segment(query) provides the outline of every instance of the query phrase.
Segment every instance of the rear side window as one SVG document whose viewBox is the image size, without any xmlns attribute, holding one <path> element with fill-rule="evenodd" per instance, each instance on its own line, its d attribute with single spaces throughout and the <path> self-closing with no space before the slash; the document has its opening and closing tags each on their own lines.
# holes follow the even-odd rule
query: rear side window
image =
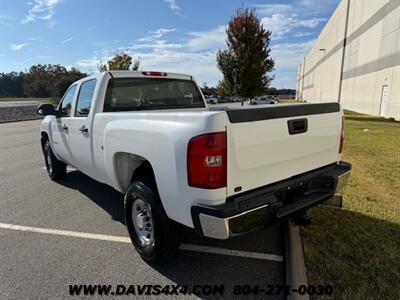
<svg viewBox="0 0 400 300">
<path fill-rule="evenodd" d="M 76 85 L 75 85 L 71 87 L 70 87 L 64 96 L 62 100 L 60 110 L 61 108 L 61 117 L 69 117 L 71 114 L 72 103 L 73 101 L 76 89 Z"/>
<path fill-rule="evenodd" d="M 91 106 L 93 96 L 96 85 L 96 79 L 92 79 L 94 80 L 89 80 L 82 83 L 80 89 L 77 101 L 75 116 L 80 117 L 84 117 L 88 116 Z"/>
<path fill-rule="evenodd" d="M 194 82 L 190 80 L 170 79 L 146 78 L 114 78 L 109 81 L 107 89 L 104 107 L 105 112 L 146 110 L 167 109 L 190 108 L 206 107 L 199 90 Z"/>
</svg>

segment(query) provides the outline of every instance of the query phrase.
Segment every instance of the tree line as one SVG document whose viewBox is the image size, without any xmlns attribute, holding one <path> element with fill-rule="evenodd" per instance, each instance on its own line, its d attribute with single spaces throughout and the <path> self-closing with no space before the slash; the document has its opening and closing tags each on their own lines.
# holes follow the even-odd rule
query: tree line
<svg viewBox="0 0 400 300">
<path fill-rule="evenodd" d="M 0 97 L 18 97 L 51 98 L 57 98 L 61 97 L 72 83 L 88 75 L 81 72 L 76 68 L 72 68 L 68 71 L 66 67 L 59 65 L 46 64 L 44 65 L 39 64 L 31 67 L 28 71 L 20 72 L 0 73 Z"/>
<path fill-rule="evenodd" d="M 23 97 L 46 98 L 61 98 L 70 85 L 76 81 L 87 76 L 87 74 L 82 72 L 76 68 L 72 68 L 69 70 L 64 66 L 57 64 L 39 64 L 30 67 L 29 71 L 21 72 L 0 73 L 0 97 Z M 98 66 L 99 72 L 110 70 L 138 70 L 140 63 L 140 59 L 134 59 L 131 55 L 124 53 L 117 53 L 105 64 L 100 63 Z"/>
<path fill-rule="evenodd" d="M 235 96 L 238 94 L 231 94 L 227 91 L 225 90 L 221 90 L 221 89 L 220 85 L 221 81 L 218 86 L 210 86 L 205 82 L 204 81 L 200 87 L 202 91 L 203 94 L 207 96 L 213 96 L 217 95 L 222 97 L 229 96 Z M 285 96 L 292 96 L 294 99 L 295 93 L 296 95 L 296 90 L 292 89 L 278 89 L 274 87 L 265 87 L 260 93 L 260 95 L 264 95 Z"/>
</svg>

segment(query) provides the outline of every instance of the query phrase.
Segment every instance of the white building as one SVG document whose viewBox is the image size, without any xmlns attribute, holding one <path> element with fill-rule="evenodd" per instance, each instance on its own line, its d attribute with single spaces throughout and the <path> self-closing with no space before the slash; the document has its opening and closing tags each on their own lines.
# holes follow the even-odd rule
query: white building
<svg viewBox="0 0 400 300">
<path fill-rule="evenodd" d="M 393 118 L 400 121 L 400 0 L 342 0 L 320 34 L 318 39 L 312 49 L 300 64 L 298 72 L 297 91 L 297 98 L 309 102 L 327 102 L 331 101 L 340 102 L 344 108 L 362 113 Z"/>
</svg>

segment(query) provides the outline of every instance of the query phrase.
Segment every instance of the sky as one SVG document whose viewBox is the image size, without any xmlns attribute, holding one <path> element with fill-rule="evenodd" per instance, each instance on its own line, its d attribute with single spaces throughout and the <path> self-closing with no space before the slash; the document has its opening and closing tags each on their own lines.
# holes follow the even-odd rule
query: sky
<svg viewBox="0 0 400 300">
<path fill-rule="evenodd" d="M 216 55 L 218 49 L 226 49 L 226 25 L 239 7 L 254 7 L 265 28 L 272 31 L 271 54 L 275 61 L 274 80 L 271 85 L 277 88 L 295 88 L 297 69 L 302 57 L 308 52 L 340 0 L 212 0 L 27 0 L 0 0 L 0 72 L 23 71 L 35 64 L 61 64 L 69 68 L 74 67 L 88 73 L 97 72 L 97 66 L 100 61 L 104 63 L 116 53 L 123 51 L 141 59 L 141 69 L 185 73 L 193 75 L 200 84 L 206 82 L 210 87 L 215 85 L 223 77 L 217 68 Z"/>
</svg>

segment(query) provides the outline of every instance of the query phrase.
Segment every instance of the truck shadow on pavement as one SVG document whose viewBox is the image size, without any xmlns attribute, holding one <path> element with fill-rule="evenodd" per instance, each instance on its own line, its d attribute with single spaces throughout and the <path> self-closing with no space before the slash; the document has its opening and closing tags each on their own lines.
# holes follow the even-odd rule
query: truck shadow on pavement
<svg viewBox="0 0 400 300">
<path fill-rule="evenodd" d="M 96 181 L 84 174 L 77 170 L 67 172 L 66 178 L 58 183 L 64 186 L 78 191 L 87 197 L 92 201 L 99 206 L 110 215 L 112 219 L 121 223 L 125 225 L 123 210 L 124 195 L 109 186 Z"/>
<path fill-rule="evenodd" d="M 180 251 L 179 255 L 170 263 L 163 265 L 149 264 L 151 268 L 179 285 L 192 287 L 196 285 L 216 287 L 224 286 L 224 297 L 230 298 L 234 296 L 233 291 L 236 285 L 243 285 L 248 284 L 252 286 L 258 285 L 266 289 L 268 284 L 275 285 L 284 284 L 284 263 L 279 261 L 272 261 L 236 256 L 215 254 L 192 251 Z M 191 228 L 182 227 L 182 243 L 187 244 L 221 248 L 225 249 L 279 255 L 283 254 L 283 238 L 282 227 L 278 226 L 255 232 L 228 240 L 218 240 L 197 236 Z M 123 195 L 107 185 L 98 182 L 78 171 L 70 171 L 65 179 L 58 183 L 64 186 L 79 191 L 110 215 L 112 219 L 125 225 L 123 210 Z M 205 299 L 214 299 L 215 295 L 207 295 L 203 294 L 196 296 Z M 249 295 L 245 299 L 265 299 L 265 295 L 256 297 Z M 283 297 L 275 296 L 267 299 L 280 299 Z M 134 267 L 130 272 L 137 272 Z M 131 277 L 137 276 L 132 273 Z"/>
<path fill-rule="evenodd" d="M 280 225 L 267 229 L 254 232 L 228 240 L 219 240 L 197 236 L 192 229 L 187 227 L 182 227 L 182 238 L 184 243 L 194 243 L 207 246 L 211 245 L 217 247 L 228 247 L 230 249 L 245 251 L 250 251 L 270 253 L 281 253 L 283 243 L 280 238 L 282 229 Z M 125 225 L 123 208 L 124 196 L 112 188 L 94 180 L 79 171 L 69 171 L 66 178 L 58 183 L 64 186 L 78 191 L 87 197 L 110 215 L 112 219 Z M 274 243 L 265 242 L 273 239 Z"/>
</svg>

